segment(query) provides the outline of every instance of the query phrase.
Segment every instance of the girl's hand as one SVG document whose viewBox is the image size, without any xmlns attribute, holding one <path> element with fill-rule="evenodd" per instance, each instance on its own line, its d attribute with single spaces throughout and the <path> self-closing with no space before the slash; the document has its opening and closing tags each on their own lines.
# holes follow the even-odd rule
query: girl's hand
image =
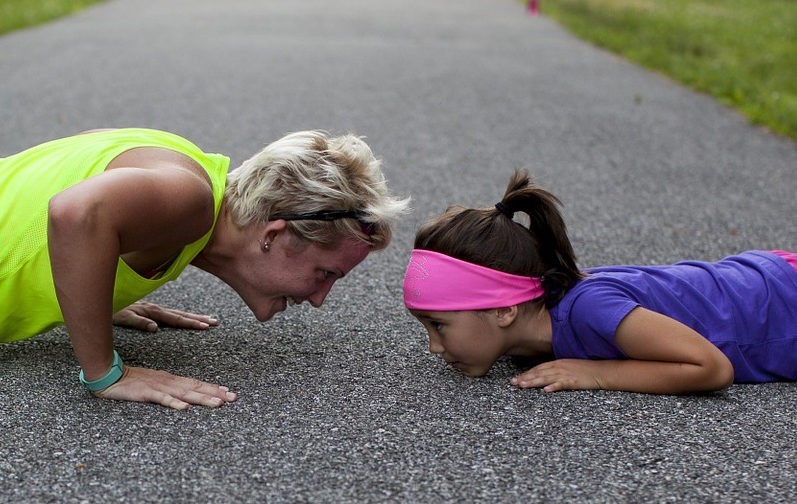
<svg viewBox="0 0 797 504">
<path fill-rule="evenodd" d="M 560 359 L 540 364 L 512 378 L 510 383 L 521 388 L 529 388 L 533 387 L 542 388 L 546 392 L 569 390 L 603 389 L 600 376 L 605 368 L 611 361 L 595 361 L 575 359 Z"/>
<path fill-rule="evenodd" d="M 93 394 L 98 397 L 123 401 L 149 402 L 180 410 L 188 409 L 192 404 L 210 407 L 218 407 L 236 400 L 238 396 L 226 387 L 190 378 L 177 376 L 164 371 L 130 366 L 125 366 L 122 378 L 114 384 Z"/>
<path fill-rule="evenodd" d="M 191 313 L 163 307 L 149 302 L 136 302 L 113 315 L 113 324 L 121 326 L 125 326 L 144 331 L 156 332 L 161 324 L 177 328 L 204 330 L 211 326 L 218 326 L 218 320 L 204 315 Z"/>
<path fill-rule="evenodd" d="M 581 389 L 599 389 L 662 394 L 681 394 L 721 390 L 733 383 L 734 373 L 732 364 L 720 350 L 694 330 L 664 315 L 639 307 L 631 311 L 619 325 L 615 335 L 615 342 L 628 358 L 623 360 L 596 360 L 562 359 L 541 364 L 513 378 L 511 383 L 522 388 L 541 387 L 547 392 Z"/>
</svg>

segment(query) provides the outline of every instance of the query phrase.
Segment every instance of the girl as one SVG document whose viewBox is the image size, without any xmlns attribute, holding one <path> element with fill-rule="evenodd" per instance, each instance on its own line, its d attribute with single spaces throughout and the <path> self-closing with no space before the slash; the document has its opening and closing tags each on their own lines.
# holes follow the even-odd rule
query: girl
<svg viewBox="0 0 797 504">
<path fill-rule="evenodd" d="M 797 253 L 752 251 L 711 263 L 688 261 L 669 266 L 612 266 L 579 271 L 555 195 L 533 184 L 526 172 L 515 172 L 501 202 L 488 209 L 451 208 L 419 230 L 404 281 L 404 304 L 428 331 L 430 352 L 441 354 L 445 361 L 469 376 L 483 376 L 501 355 L 553 358 L 511 379 L 518 388 L 541 387 L 547 392 L 582 389 L 601 389 L 666 394 L 721 390 L 735 382 L 748 383 L 797 380 Z M 512 220 L 517 211 L 529 215 L 529 228 Z"/>
</svg>

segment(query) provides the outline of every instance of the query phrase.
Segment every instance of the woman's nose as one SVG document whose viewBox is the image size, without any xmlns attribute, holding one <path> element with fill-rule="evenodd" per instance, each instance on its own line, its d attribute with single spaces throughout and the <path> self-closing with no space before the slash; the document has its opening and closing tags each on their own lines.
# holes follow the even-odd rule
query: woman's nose
<svg viewBox="0 0 797 504">
<path fill-rule="evenodd" d="M 306 298 L 313 307 L 317 308 L 321 307 L 326 297 L 333 286 L 333 282 L 329 282 L 319 287 L 314 293 Z"/>
</svg>

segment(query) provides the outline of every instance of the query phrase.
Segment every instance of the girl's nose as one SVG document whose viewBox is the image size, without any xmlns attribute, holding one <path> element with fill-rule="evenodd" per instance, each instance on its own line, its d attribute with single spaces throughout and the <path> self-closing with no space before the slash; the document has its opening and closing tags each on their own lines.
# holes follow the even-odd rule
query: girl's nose
<svg viewBox="0 0 797 504">
<path fill-rule="evenodd" d="M 440 354 L 444 352 L 444 348 L 439 338 L 435 336 L 430 334 L 429 337 L 429 349 L 430 353 L 436 354 Z"/>
</svg>

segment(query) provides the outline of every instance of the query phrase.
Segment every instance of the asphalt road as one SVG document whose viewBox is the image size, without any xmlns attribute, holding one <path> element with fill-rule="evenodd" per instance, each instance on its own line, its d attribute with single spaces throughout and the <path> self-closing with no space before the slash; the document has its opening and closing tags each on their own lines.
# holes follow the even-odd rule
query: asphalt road
<svg viewBox="0 0 797 504">
<path fill-rule="evenodd" d="M 334 0 L 174 0 L 159 2 L 113 0 L 61 21 L 0 37 L 0 157 L 52 138 L 95 127 L 147 126 L 179 132 L 209 151 L 227 153 L 235 166 L 265 144 L 293 130 L 315 128 L 363 134 L 384 163 L 393 191 L 413 198 L 413 212 L 398 225 L 392 247 L 368 259 L 332 292 L 324 309 L 299 308 L 260 325 L 226 286 L 194 269 L 152 297 L 156 302 L 217 315 L 223 324 L 210 332 L 164 331 L 154 335 L 118 330 L 117 348 L 127 361 L 226 384 L 241 395 L 237 404 L 215 410 L 196 407 L 186 412 L 92 399 L 77 383 L 77 366 L 63 330 L 0 348 L 0 502 L 676 502 L 789 502 L 797 492 L 797 384 L 738 386 L 714 395 L 678 397 L 606 392 L 546 393 L 509 387 L 508 380 L 519 367 L 503 361 L 484 379 L 463 378 L 428 353 L 421 327 L 406 315 L 401 303 L 401 278 L 416 226 L 453 203 L 488 205 L 496 202 L 512 169 L 525 166 L 562 198 L 581 265 L 668 262 L 686 258 L 713 259 L 748 248 L 797 248 L 796 190 L 797 146 L 748 123 L 714 101 L 576 40 L 546 18 L 531 18 L 515 0 Z"/>
</svg>

